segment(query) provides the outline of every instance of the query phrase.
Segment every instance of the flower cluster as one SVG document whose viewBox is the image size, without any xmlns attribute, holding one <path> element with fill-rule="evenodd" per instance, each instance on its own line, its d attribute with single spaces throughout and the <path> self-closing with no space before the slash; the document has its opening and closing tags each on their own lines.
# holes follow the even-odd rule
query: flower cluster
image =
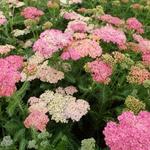
<svg viewBox="0 0 150 150">
<path fill-rule="evenodd" d="M 138 114 L 140 111 L 145 110 L 146 105 L 144 104 L 146 103 L 144 103 L 138 99 L 134 97 L 129 95 L 126 99 L 125 101 L 126 109 L 127 110 L 134 112 L 134 114 Z"/>
<path fill-rule="evenodd" d="M 110 25 L 105 25 L 107 26 L 104 26 L 100 28 L 94 30 L 93 33 L 94 34 L 96 35 L 105 42 L 107 42 L 107 43 L 111 42 L 118 45 L 120 49 L 121 47 L 122 49 L 126 48 L 126 37 L 123 31 L 116 29 Z"/>
<path fill-rule="evenodd" d="M 118 124 L 114 122 L 108 122 L 103 132 L 105 136 L 105 140 L 107 145 L 109 146 L 111 150 L 147 150 L 149 149 L 150 141 L 150 124 L 149 126 L 150 118 L 150 113 L 145 111 L 142 112 L 141 112 L 136 116 L 131 112 L 125 112 L 118 117 L 119 122 Z"/>
<path fill-rule="evenodd" d="M 117 17 L 114 17 L 109 14 L 105 14 L 99 17 L 98 18 L 104 22 L 117 26 L 120 26 L 124 24 L 124 21 Z"/>
<path fill-rule="evenodd" d="M 44 16 L 44 12 L 40 10 L 35 7 L 27 7 L 23 9 L 21 13 L 22 16 L 26 19 L 31 19 L 35 20 L 42 16 L 43 14 Z"/>
<path fill-rule="evenodd" d="M 5 24 L 7 21 L 6 17 L 4 16 L 2 11 L 0 11 L 0 26 Z"/>
<path fill-rule="evenodd" d="M 0 54 L 3 54 L 1 55 L 9 53 L 11 50 L 15 49 L 15 47 L 11 45 L 5 44 L 7 45 L 0 45 Z"/>
<path fill-rule="evenodd" d="M 86 70 L 92 74 L 93 80 L 94 80 L 99 83 L 103 83 L 107 84 L 110 80 L 110 77 L 112 73 L 112 69 L 110 65 L 105 63 L 106 62 L 104 62 L 100 60 L 94 60 L 96 61 L 88 62 L 86 65 Z"/>
<path fill-rule="evenodd" d="M 25 81 L 30 81 L 35 79 L 39 79 L 44 82 L 55 83 L 59 82 L 58 81 L 63 79 L 64 77 L 64 73 L 55 69 L 48 65 L 48 61 L 44 61 L 44 57 L 43 57 L 37 53 L 30 58 L 28 60 L 25 66 L 24 67 L 23 71 L 21 73 L 21 77 L 22 79 L 20 80 Z"/>
<path fill-rule="evenodd" d="M 138 33 L 144 33 L 143 25 L 140 23 L 142 22 L 140 22 L 135 18 L 129 18 L 128 20 L 127 18 L 126 25 L 127 23 L 127 28 L 131 30 L 134 30 Z"/>
<path fill-rule="evenodd" d="M 89 56 L 92 58 L 95 58 L 101 56 L 102 52 L 102 48 L 98 45 L 100 44 L 94 40 L 88 39 L 85 39 L 81 40 L 76 40 L 71 43 L 62 54 L 61 57 L 63 60 L 67 60 L 71 58 L 71 59 L 76 60 L 77 60 L 84 57 Z"/>
<path fill-rule="evenodd" d="M 86 22 L 79 20 L 73 20 L 75 21 L 70 21 L 68 24 L 66 31 L 67 32 L 74 32 L 72 33 L 77 32 L 84 32 L 88 31 L 88 27 Z"/>
<path fill-rule="evenodd" d="M 89 139 L 85 139 L 81 141 L 81 150 L 95 150 L 95 145 L 96 143 L 94 138 L 87 138 Z"/>
<path fill-rule="evenodd" d="M 71 41 L 72 37 L 69 33 L 63 33 L 62 31 L 54 29 L 50 29 L 52 30 L 47 30 L 42 33 L 41 34 L 39 39 L 35 42 L 33 46 L 33 50 L 40 53 L 43 56 L 47 58 L 52 56 L 53 53 L 58 51 L 58 50 L 63 48 L 68 45 Z"/>
<path fill-rule="evenodd" d="M 128 82 L 131 83 L 139 84 L 143 84 L 143 82 L 150 79 L 150 73 L 147 69 L 139 67 L 140 66 L 132 66 L 129 73 L 127 77 Z"/>
<path fill-rule="evenodd" d="M 135 34 L 134 33 L 133 37 L 138 43 L 138 48 L 141 53 L 142 53 L 142 57 L 144 64 L 145 64 L 149 65 L 150 63 L 150 58 L 149 60 L 150 56 L 150 40 L 146 39 L 145 40 L 142 36 Z"/>
<path fill-rule="evenodd" d="M 79 91 L 75 88 L 77 87 L 72 86 L 68 86 L 64 88 L 60 87 L 59 86 L 56 90 L 56 93 L 59 93 L 63 95 L 72 95 L 77 92 Z"/>
<path fill-rule="evenodd" d="M 30 105 L 29 110 L 31 113 L 37 111 L 41 111 L 39 112 L 45 113 L 50 112 L 48 113 L 52 116 L 51 119 L 56 121 L 57 122 L 67 123 L 68 121 L 68 119 L 72 119 L 74 121 L 79 121 L 83 115 L 87 114 L 87 113 L 90 108 L 89 104 L 85 100 L 79 99 L 78 100 L 74 97 L 70 95 L 63 95 L 60 93 L 55 93 L 52 91 L 49 90 L 45 91 L 41 96 L 40 94 L 40 98 L 32 97 L 29 99 L 29 103 Z"/>
<path fill-rule="evenodd" d="M 14 93 L 16 89 L 16 85 L 15 85 L 21 78 L 20 72 L 18 70 L 22 67 L 23 63 L 23 58 L 20 56 L 12 55 L 10 56 L 9 56 L 5 58 L 1 58 L 0 61 L 0 70 L 1 74 L 0 79 L 0 96 L 10 96 Z"/>
<path fill-rule="evenodd" d="M 49 120 L 47 115 L 45 113 L 38 111 L 33 111 L 33 113 L 32 111 L 26 119 L 25 118 L 24 124 L 26 128 L 28 128 L 33 127 L 40 131 L 42 131 L 46 128 L 46 124 L 47 124 Z"/>
</svg>

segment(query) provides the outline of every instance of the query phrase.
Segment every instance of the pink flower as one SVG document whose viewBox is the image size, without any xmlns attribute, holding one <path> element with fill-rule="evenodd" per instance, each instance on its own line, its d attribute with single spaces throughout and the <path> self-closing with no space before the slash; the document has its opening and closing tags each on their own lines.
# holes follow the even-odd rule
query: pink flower
<svg viewBox="0 0 150 150">
<path fill-rule="evenodd" d="M 25 118 L 24 124 L 26 128 L 34 127 L 36 129 L 40 131 L 46 130 L 45 129 L 47 124 L 49 120 L 47 115 L 45 113 L 37 111 L 33 111 L 33 113 L 32 111 L 26 119 Z"/>
<path fill-rule="evenodd" d="M 99 19 L 110 24 L 112 24 L 118 26 L 122 25 L 124 22 L 124 21 L 117 17 L 114 17 L 108 14 L 105 14 L 101 16 L 100 15 Z"/>
<path fill-rule="evenodd" d="M 75 88 L 77 87 L 71 86 L 69 86 L 64 89 L 67 95 L 72 95 L 77 92 L 79 91 Z"/>
<path fill-rule="evenodd" d="M 8 61 L 11 65 L 11 67 L 12 67 L 17 70 L 21 68 L 23 65 L 23 57 L 15 55 L 11 55 L 5 58 L 7 62 Z"/>
<path fill-rule="evenodd" d="M 145 40 L 142 36 L 135 34 L 133 34 L 134 41 L 135 39 L 138 43 L 138 47 L 139 49 L 142 53 L 143 54 L 150 53 L 150 40 L 146 39 Z"/>
<path fill-rule="evenodd" d="M 26 19 L 36 19 L 45 14 L 44 13 L 44 12 L 40 10 L 35 7 L 26 7 L 26 9 L 25 7 L 21 13 L 22 16 Z"/>
<path fill-rule="evenodd" d="M 83 21 L 77 20 L 73 20 L 75 21 L 70 21 L 68 24 L 66 31 L 67 32 L 74 32 L 72 33 L 77 32 L 86 32 L 88 29 L 87 23 L 86 23 Z"/>
<path fill-rule="evenodd" d="M 53 68 L 49 66 L 48 67 L 48 62 L 47 61 L 41 65 L 38 70 L 37 75 L 37 79 L 38 77 L 41 81 L 46 82 L 53 83 L 57 83 L 58 81 L 63 79 L 64 77 L 64 73 Z"/>
<path fill-rule="evenodd" d="M 136 32 L 141 34 L 145 32 L 144 31 L 142 23 L 140 22 L 135 18 L 129 18 L 126 23 L 127 23 L 127 28 L 131 30 L 135 30 Z"/>
<path fill-rule="evenodd" d="M 0 73 L 1 71 L 0 80 L 0 96 L 10 96 L 14 93 L 16 89 L 16 85 L 15 85 L 21 78 L 20 72 L 17 70 L 20 69 L 22 67 L 23 63 L 23 58 L 21 56 L 17 56 L 13 55 L 15 56 L 9 56 L 5 58 L 1 58 L 0 61 Z"/>
<path fill-rule="evenodd" d="M 88 110 L 90 110 L 90 106 L 87 101 L 81 100 L 80 99 L 76 101 L 73 101 L 69 103 L 68 104 L 66 108 L 64 113 L 67 118 L 70 118 L 74 121 L 79 121 L 82 117 L 83 116 L 88 113 Z"/>
<path fill-rule="evenodd" d="M 86 66 L 88 71 L 92 74 L 93 80 L 97 81 L 95 82 L 104 83 L 108 83 L 110 80 L 109 76 L 110 77 L 112 73 L 112 69 L 109 65 L 104 62 L 100 60 L 96 60 L 92 62 L 88 62 Z"/>
<path fill-rule="evenodd" d="M 66 33 L 62 33 L 62 31 L 53 29 L 49 30 L 47 30 L 41 33 L 40 38 L 35 42 L 33 46 L 33 50 L 40 53 L 43 56 L 47 58 L 52 56 L 53 53 L 59 51 L 57 50 L 61 49 L 66 46 L 71 42 L 72 38 L 72 36 L 70 34 Z"/>
<path fill-rule="evenodd" d="M 81 15 L 75 12 L 65 12 L 63 15 L 63 17 L 67 20 L 78 20 L 79 19 Z"/>
<path fill-rule="evenodd" d="M 67 60 L 71 58 L 71 59 L 76 60 L 77 60 L 84 57 L 90 56 L 91 58 L 95 58 L 101 56 L 102 52 L 102 48 L 99 45 L 99 43 L 93 40 L 87 39 L 82 39 L 84 40 L 79 40 L 72 42 L 73 43 L 69 46 L 65 50 L 62 54 L 61 57 L 63 60 Z"/>
<path fill-rule="evenodd" d="M 150 65 L 150 53 L 147 53 L 142 55 L 142 59 L 144 63 L 144 64 L 149 65 Z"/>
<path fill-rule="evenodd" d="M 5 44 L 7 45 L 0 45 L 0 54 L 3 54 L 1 55 L 9 53 L 11 50 L 15 49 L 15 47 L 11 45 Z"/>
<path fill-rule="evenodd" d="M 0 26 L 5 24 L 7 21 L 6 17 L 4 16 L 2 11 L 0 11 Z"/>
<path fill-rule="evenodd" d="M 149 150 L 150 140 L 150 123 L 149 125 L 150 119 L 150 113 L 145 111 L 142 112 L 141 112 L 136 116 L 131 112 L 125 112 L 123 113 L 118 117 L 119 123 L 111 122 L 113 121 L 108 122 L 103 132 L 105 136 L 105 140 L 107 145 L 108 145 L 111 150 Z"/>
<path fill-rule="evenodd" d="M 120 48 L 125 48 L 126 46 L 126 37 L 124 33 L 124 32 L 114 28 L 110 25 L 107 25 L 98 29 L 95 29 L 93 32 L 93 33 L 103 40 L 103 41 L 108 43 L 111 42 L 118 45 Z"/>
<path fill-rule="evenodd" d="M 150 80 L 150 72 L 146 69 L 135 66 L 132 66 L 128 76 L 127 77 L 128 82 L 130 83 L 143 84 L 144 81 L 146 80 Z"/>
</svg>

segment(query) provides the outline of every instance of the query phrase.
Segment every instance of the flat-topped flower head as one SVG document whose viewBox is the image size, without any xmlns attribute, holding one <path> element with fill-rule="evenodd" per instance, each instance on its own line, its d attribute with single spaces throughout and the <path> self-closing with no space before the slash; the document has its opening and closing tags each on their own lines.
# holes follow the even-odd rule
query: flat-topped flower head
<svg viewBox="0 0 150 150">
<path fill-rule="evenodd" d="M 145 111 L 141 111 L 137 116 L 133 114 L 135 113 L 129 112 L 125 112 L 121 114 L 118 118 L 119 123 L 111 122 L 113 121 L 108 122 L 103 132 L 105 136 L 105 140 L 107 145 L 108 145 L 111 150 L 147 150 L 149 149 L 150 141 L 150 123 L 149 125 L 150 119 L 150 112 Z"/>
<path fill-rule="evenodd" d="M 33 50 L 39 53 L 46 58 L 51 57 L 53 53 L 57 52 L 58 50 L 63 48 L 67 46 L 71 41 L 72 40 L 72 36 L 68 33 L 63 33 L 62 31 L 54 29 L 50 29 L 52 30 L 47 30 L 41 33 L 40 38 L 35 42 L 33 46 Z"/>
<path fill-rule="evenodd" d="M 13 56 L 9 56 L 5 58 L 1 58 L 0 61 L 0 73 L 1 71 L 0 80 L 0 96 L 11 96 L 16 90 L 16 84 L 21 78 L 21 76 L 19 70 L 22 67 L 23 63 L 23 58 L 21 56 L 11 55 Z"/>
<path fill-rule="evenodd" d="M 105 42 L 109 43 L 110 42 L 114 43 L 112 44 L 117 44 L 119 48 L 123 49 L 126 48 L 126 37 L 123 31 L 119 30 L 115 28 L 110 25 L 105 25 L 107 26 L 104 26 L 100 28 L 94 30 L 93 33 L 94 34 L 96 35 Z"/>
<path fill-rule="evenodd" d="M 126 22 L 127 26 L 127 29 L 134 30 L 138 33 L 142 34 L 143 32 L 144 34 L 144 31 L 142 23 L 140 22 L 135 18 L 129 18 L 129 20 L 128 18 Z"/>
<path fill-rule="evenodd" d="M 27 7 L 23 9 L 21 13 L 22 16 L 26 19 L 31 19 L 35 20 L 42 16 L 43 14 L 44 16 L 44 12 L 40 10 L 35 7 Z"/>
</svg>

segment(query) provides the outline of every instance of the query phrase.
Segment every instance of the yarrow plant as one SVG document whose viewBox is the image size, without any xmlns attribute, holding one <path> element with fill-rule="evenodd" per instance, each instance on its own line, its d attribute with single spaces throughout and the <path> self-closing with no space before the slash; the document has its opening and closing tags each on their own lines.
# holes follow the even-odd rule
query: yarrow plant
<svg viewBox="0 0 150 150">
<path fill-rule="evenodd" d="M 0 138 L 0 150 L 26 150 L 30 149 L 34 150 L 109 150 L 150 150 L 150 111 L 150 38 L 149 33 L 150 19 L 150 3 L 145 0 L 138 0 L 134 1 L 126 0 L 50 0 L 0 0 L 0 129 L 1 133 Z"/>
</svg>

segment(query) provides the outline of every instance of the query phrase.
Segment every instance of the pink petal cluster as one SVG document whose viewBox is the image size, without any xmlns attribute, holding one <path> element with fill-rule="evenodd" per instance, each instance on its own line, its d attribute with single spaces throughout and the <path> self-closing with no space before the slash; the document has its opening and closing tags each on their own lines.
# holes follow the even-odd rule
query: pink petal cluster
<svg viewBox="0 0 150 150">
<path fill-rule="evenodd" d="M 24 124 L 26 128 L 34 127 L 36 129 L 40 131 L 46 130 L 45 129 L 47 124 L 49 120 L 48 116 L 44 113 L 39 111 L 33 111 L 33 113 L 32 111 L 26 119 L 25 118 Z"/>
<path fill-rule="evenodd" d="M 30 113 L 35 111 L 39 111 L 45 113 L 49 112 L 48 111 L 47 104 L 47 102 L 42 99 L 35 97 L 30 97 L 28 101 L 29 105 L 30 103 L 29 111 Z"/>
<path fill-rule="evenodd" d="M 64 19 L 69 20 L 76 20 L 80 21 L 78 20 L 83 21 L 89 21 L 90 18 L 88 17 L 83 16 L 78 13 L 77 13 L 73 11 L 70 12 L 62 11 L 61 14 L 62 15 Z"/>
<path fill-rule="evenodd" d="M 82 117 L 83 116 L 86 114 L 87 114 L 87 113 L 90 108 L 90 107 L 89 103 L 83 100 L 78 99 L 77 101 L 73 101 L 68 104 L 66 108 L 64 113 L 67 118 L 70 118 L 74 121 L 79 121 Z"/>
<path fill-rule="evenodd" d="M 114 17 L 109 14 L 105 14 L 101 16 L 100 15 L 99 19 L 110 24 L 114 25 L 119 26 L 125 23 L 124 22 L 124 21 L 117 17 Z"/>
<path fill-rule="evenodd" d="M 7 21 L 6 17 L 4 16 L 2 11 L 0 11 L 0 26 L 5 24 Z"/>
<path fill-rule="evenodd" d="M 59 93 L 63 95 L 73 95 L 73 94 L 78 92 L 79 91 L 75 88 L 77 87 L 72 86 L 68 86 L 64 88 L 63 87 L 59 87 L 55 90 L 57 94 L 58 93 Z"/>
<path fill-rule="evenodd" d="M 105 83 L 105 84 L 109 82 L 110 80 L 109 76 L 110 77 L 112 73 L 112 69 L 111 66 L 110 66 L 104 62 L 100 60 L 96 60 L 92 62 L 88 62 L 86 65 L 88 71 L 92 74 L 93 80 L 95 80 L 97 82 L 101 83 Z"/>
<path fill-rule="evenodd" d="M 51 29 L 52 30 L 47 30 L 41 33 L 40 38 L 35 42 L 33 46 L 33 50 L 40 53 L 43 56 L 47 58 L 52 56 L 53 53 L 58 51 L 58 50 L 63 48 L 68 45 L 71 41 L 72 40 L 72 36 L 68 33 L 63 33 L 63 32 L 59 30 Z"/>
<path fill-rule="evenodd" d="M 146 39 L 145 40 L 142 36 L 135 34 L 133 34 L 134 41 L 135 39 L 138 43 L 138 48 L 140 52 L 141 50 L 142 56 L 142 57 L 144 64 L 150 64 L 150 40 Z"/>
<path fill-rule="evenodd" d="M 67 32 L 73 32 L 71 33 L 78 32 L 82 32 L 80 33 L 88 31 L 88 27 L 86 22 L 78 20 L 73 20 L 75 21 L 70 21 L 68 24 L 66 31 Z"/>
<path fill-rule="evenodd" d="M 150 53 L 145 53 L 147 54 L 143 54 L 142 57 L 143 63 L 146 65 L 150 65 Z"/>
<path fill-rule="evenodd" d="M 0 54 L 3 54 L 1 55 L 9 53 L 11 50 L 15 49 L 15 47 L 11 45 L 5 44 L 7 45 L 0 45 Z"/>
<path fill-rule="evenodd" d="M 108 43 L 111 42 L 118 45 L 120 49 L 121 48 L 126 48 L 126 37 L 123 31 L 121 31 L 117 29 L 116 29 L 110 25 L 107 25 L 105 26 L 94 30 L 93 33 L 103 40 L 103 41 Z"/>
<path fill-rule="evenodd" d="M 10 56 L 5 58 L 1 58 L 0 61 L 0 73 L 1 71 L 0 80 L 0 96 L 10 96 L 14 93 L 16 89 L 16 85 L 15 85 L 20 79 L 21 78 L 20 73 L 18 70 L 22 67 L 23 63 L 23 58 L 21 56 L 17 56 L 13 55 L 14 56 Z"/>
<path fill-rule="evenodd" d="M 119 123 L 111 122 L 113 121 L 108 122 L 103 132 L 105 136 L 105 140 L 107 145 L 108 145 L 111 150 L 148 150 L 150 149 L 149 144 L 150 146 L 150 112 L 142 111 L 137 116 L 132 112 L 125 112 L 123 113 L 118 117 Z"/>
<path fill-rule="evenodd" d="M 99 45 L 99 43 L 93 40 L 88 39 L 85 39 L 81 40 L 73 41 L 71 45 L 67 47 L 65 51 L 62 53 L 61 57 L 63 60 L 67 60 L 71 58 L 71 59 L 76 60 L 77 60 L 84 57 L 89 56 L 92 58 L 95 58 L 101 56 L 102 52 L 102 48 Z"/>
<path fill-rule="evenodd" d="M 135 66 L 132 66 L 128 76 L 127 77 L 128 82 L 131 83 L 144 84 L 142 83 L 146 80 L 150 80 L 150 72 L 146 69 Z"/>
<path fill-rule="evenodd" d="M 126 25 L 127 23 L 127 28 L 131 30 L 135 30 L 136 32 L 141 34 L 145 32 L 144 31 L 142 23 L 140 22 L 135 18 L 129 18 L 128 20 L 127 18 Z"/>
<path fill-rule="evenodd" d="M 63 17 L 64 18 L 67 20 L 76 20 L 80 19 L 81 15 L 73 11 L 71 12 L 64 12 Z"/>
<path fill-rule="evenodd" d="M 27 7 L 23 9 L 21 13 L 22 16 L 26 19 L 32 19 L 36 20 L 37 19 L 43 15 L 44 15 L 44 12 L 40 10 L 35 7 Z"/>
<path fill-rule="evenodd" d="M 35 79 L 39 79 L 44 82 L 55 83 L 59 82 L 58 81 L 63 79 L 64 77 L 64 73 L 61 71 L 59 71 L 55 69 L 48 65 L 48 61 L 44 61 L 42 56 L 36 55 L 38 56 L 34 55 L 33 55 L 28 61 L 25 66 L 22 72 L 21 73 L 21 81 L 31 81 Z"/>
<path fill-rule="evenodd" d="M 53 83 L 57 83 L 58 81 L 63 79 L 64 77 L 64 73 L 53 68 L 49 66 L 48 67 L 48 62 L 43 63 L 38 69 L 37 76 L 37 79 L 38 77 L 41 81 L 46 82 Z"/>
</svg>

